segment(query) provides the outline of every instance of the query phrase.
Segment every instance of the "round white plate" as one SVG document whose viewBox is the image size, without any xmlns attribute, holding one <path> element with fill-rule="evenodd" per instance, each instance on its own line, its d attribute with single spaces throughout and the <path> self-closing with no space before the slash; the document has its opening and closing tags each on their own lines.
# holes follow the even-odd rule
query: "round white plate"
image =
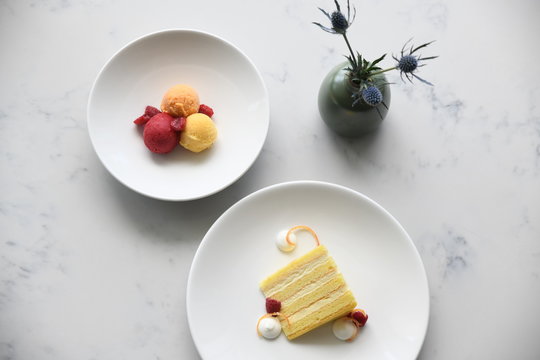
<svg viewBox="0 0 540 360">
<path fill-rule="evenodd" d="M 318 182 L 290 182 L 269 187 L 251 194 L 228 209 L 212 226 L 202 241 L 194 259 L 189 276 L 187 292 L 187 314 L 192 335 L 197 348 L 203 359 L 411 359 L 415 359 L 421 348 L 427 328 L 429 312 L 429 293 L 426 275 L 421 259 L 413 243 L 401 225 L 382 207 L 362 194 L 337 185 Z M 308 225 L 316 231 L 322 244 L 326 245 L 358 301 L 358 307 L 365 309 L 369 316 L 368 323 L 352 343 L 342 342 L 334 337 L 330 323 L 289 342 L 283 334 L 272 342 L 256 335 L 256 322 L 265 312 L 265 299 L 258 286 L 259 281 L 314 247 L 313 240 L 301 232 L 297 233 L 299 238 L 296 250 L 288 254 L 279 251 L 273 242 L 277 232 L 295 225 Z"/>
<path fill-rule="evenodd" d="M 193 30 L 166 30 L 144 36 L 128 44 L 112 57 L 100 72 L 90 94 L 87 117 L 90 137 L 98 157 L 113 176 L 126 186 L 142 194 L 159 199 L 176 201 L 197 199 L 216 193 L 234 182 L 247 171 L 259 154 L 266 138 L 269 122 L 269 107 L 267 91 L 262 78 L 252 62 L 236 47 L 215 35 Z M 202 103 L 210 106 L 215 110 L 214 120 L 218 130 L 218 139 L 210 149 L 197 154 L 188 151 L 179 146 L 169 154 L 153 154 L 143 145 L 142 128 L 133 124 L 133 120 L 144 113 L 145 105 L 151 105 L 159 108 L 162 96 L 169 87 L 181 83 L 189 84 L 197 90 Z"/>
</svg>

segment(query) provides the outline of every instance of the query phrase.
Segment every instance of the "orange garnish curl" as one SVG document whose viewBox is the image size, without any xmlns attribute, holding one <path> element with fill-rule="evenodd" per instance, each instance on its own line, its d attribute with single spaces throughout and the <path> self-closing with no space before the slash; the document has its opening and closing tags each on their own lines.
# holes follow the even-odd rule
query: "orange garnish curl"
<svg viewBox="0 0 540 360">
<path fill-rule="evenodd" d="M 347 315 L 348 319 L 349 317 L 355 326 L 355 332 L 351 337 L 346 340 L 347 341 L 349 342 L 353 340 L 357 337 L 359 330 L 359 328 L 364 326 L 365 324 L 360 323 L 359 321 L 354 318 L 353 314 L 356 312 L 360 312 L 365 316 L 367 316 L 365 311 L 362 309 L 360 309 L 356 308 Z"/>
<path fill-rule="evenodd" d="M 351 319 L 355 325 L 355 330 L 354 334 L 349 338 L 345 340 L 348 342 L 350 342 L 356 338 L 358 334 L 359 330 L 359 326 L 358 322 L 354 319 Z"/>
<path fill-rule="evenodd" d="M 266 314 L 265 314 L 259 318 L 258 323 L 257 321 L 256 329 L 258 336 L 262 336 L 261 332 L 259 331 L 259 327 L 261 320 L 265 319 L 264 318 L 270 317 L 273 315 L 268 313 Z"/>
<path fill-rule="evenodd" d="M 299 226 L 295 226 L 288 230 L 287 234 L 286 235 L 286 240 L 290 245 L 295 246 L 296 244 L 290 240 L 290 234 L 298 230 L 304 230 L 309 232 L 313 237 L 318 247 L 320 244 L 318 237 L 314 230 L 307 226 L 303 225 L 297 225 Z"/>
<path fill-rule="evenodd" d="M 352 318 L 351 319 L 352 321 L 357 328 L 358 329 L 359 327 L 363 327 L 361 325 L 356 319 Z"/>
<path fill-rule="evenodd" d="M 289 319 L 287 315 L 286 317 L 286 315 L 279 312 L 272 313 L 273 316 L 282 316 L 286 320 L 289 327 L 291 326 L 290 320 Z"/>
</svg>

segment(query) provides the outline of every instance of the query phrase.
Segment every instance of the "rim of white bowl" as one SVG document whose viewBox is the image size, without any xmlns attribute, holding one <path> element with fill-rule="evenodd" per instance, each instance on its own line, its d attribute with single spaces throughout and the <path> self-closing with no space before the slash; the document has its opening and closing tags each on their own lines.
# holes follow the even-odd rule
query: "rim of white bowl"
<svg viewBox="0 0 540 360">
<path fill-rule="evenodd" d="M 250 58 L 238 47 L 224 38 L 209 32 L 197 29 L 183 28 L 170 28 L 156 31 L 143 35 L 129 42 L 123 46 L 110 57 L 101 68 L 93 82 L 88 98 L 86 116 L 88 133 L 93 149 L 101 163 L 106 169 L 115 179 L 126 187 L 142 195 L 152 198 L 165 201 L 188 201 L 201 199 L 215 194 L 225 189 L 240 179 L 253 165 L 259 156 L 266 141 L 268 133 L 270 120 L 270 112 L 269 95 L 268 90 L 261 73 Z M 257 150 L 250 164 L 230 182 L 208 193 L 190 197 L 173 198 L 153 195 L 144 192 L 129 185 L 115 174 L 103 160 L 97 150 L 93 139 L 91 127 L 90 108 L 94 95 L 95 88 L 103 73 L 110 65 L 113 60 L 123 51 L 141 40 L 172 32 L 177 32 L 192 33 L 209 37 L 221 41 L 235 50 L 246 60 L 253 69 L 262 88 L 267 105 L 265 119 L 264 139 Z"/>
</svg>

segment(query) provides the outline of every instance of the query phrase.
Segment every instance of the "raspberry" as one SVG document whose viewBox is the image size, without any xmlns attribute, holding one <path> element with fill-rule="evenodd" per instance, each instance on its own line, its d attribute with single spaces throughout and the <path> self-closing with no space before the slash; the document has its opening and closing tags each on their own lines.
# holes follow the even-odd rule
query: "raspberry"
<svg viewBox="0 0 540 360">
<path fill-rule="evenodd" d="M 171 129 L 177 132 L 183 131 L 185 129 L 186 123 L 186 118 L 184 117 L 177 117 L 179 118 L 174 118 L 171 122 Z"/>
<path fill-rule="evenodd" d="M 365 325 L 368 319 L 368 315 L 363 311 L 361 311 L 357 310 L 352 313 L 352 318 L 356 320 L 361 327 Z"/>
<path fill-rule="evenodd" d="M 152 117 L 155 115 L 159 113 L 161 113 L 161 111 L 156 108 L 152 106 L 146 106 L 145 111 L 145 115 L 149 115 L 147 116 Z"/>
<path fill-rule="evenodd" d="M 143 115 L 142 115 L 133 121 L 135 124 L 139 125 L 143 125 L 147 123 L 150 119 L 152 117 L 145 114 Z"/>
<path fill-rule="evenodd" d="M 267 313 L 272 313 L 279 312 L 281 309 L 281 302 L 277 300 L 269 298 L 266 298 L 266 309 Z"/>
<path fill-rule="evenodd" d="M 208 117 L 212 117 L 214 113 L 213 109 L 210 107 L 204 104 L 201 104 L 199 107 L 199 108 L 198 112 L 207 115 Z"/>
</svg>

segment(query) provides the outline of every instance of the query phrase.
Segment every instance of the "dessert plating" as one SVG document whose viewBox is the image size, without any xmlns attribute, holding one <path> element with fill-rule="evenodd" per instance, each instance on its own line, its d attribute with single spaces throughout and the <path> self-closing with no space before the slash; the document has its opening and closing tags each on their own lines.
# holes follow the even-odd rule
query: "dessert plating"
<svg viewBox="0 0 540 360">
<path fill-rule="evenodd" d="M 301 225 L 279 233 L 275 242 L 279 249 L 286 252 L 292 251 L 296 245 L 295 231 L 307 231 L 312 235 L 316 243 L 316 247 L 302 256 L 294 260 L 260 282 L 260 288 L 266 298 L 266 306 L 267 314 L 260 318 L 256 328 L 261 336 L 260 324 L 263 319 L 270 317 L 280 320 L 282 330 L 290 341 L 328 322 L 339 319 L 340 323 L 334 326 L 337 337 L 343 340 L 352 340 L 357 334 L 359 327 L 364 325 L 367 320 L 367 316 L 363 310 L 354 309 L 357 303 L 343 276 L 339 271 L 334 259 L 330 256 L 326 247 L 320 244 L 317 234 L 309 227 Z"/>
</svg>

